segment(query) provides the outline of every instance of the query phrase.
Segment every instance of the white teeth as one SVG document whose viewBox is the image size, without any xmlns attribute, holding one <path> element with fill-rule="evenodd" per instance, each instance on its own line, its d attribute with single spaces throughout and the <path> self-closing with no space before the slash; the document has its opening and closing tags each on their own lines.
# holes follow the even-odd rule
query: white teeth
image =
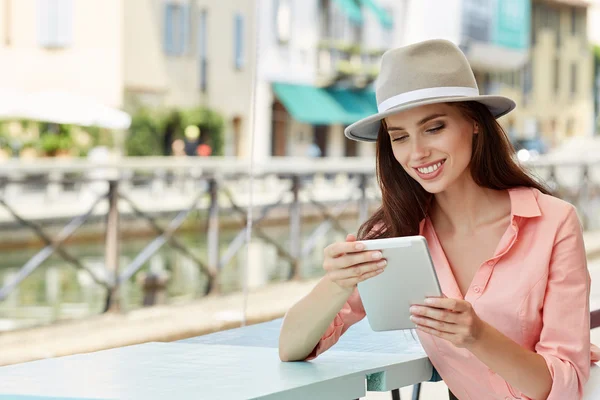
<svg viewBox="0 0 600 400">
<path fill-rule="evenodd" d="M 442 162 L 440 162 L 436 164 L 435 165 L 424 168 L 417 168 L 420 173 L 427 174 L 432 173 L 438 169 L 442 164 Z"/>
</svg>

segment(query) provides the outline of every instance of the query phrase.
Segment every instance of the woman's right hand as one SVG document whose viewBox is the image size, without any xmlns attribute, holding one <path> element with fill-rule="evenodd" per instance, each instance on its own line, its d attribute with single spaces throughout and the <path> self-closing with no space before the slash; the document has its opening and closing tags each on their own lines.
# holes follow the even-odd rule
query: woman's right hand
<svg viewBox="0 0 600 400">
<path fill-rule="evenodd" d="M 335 283 L 343 289 L 352 290 L 360 282 L 382 273 L 387 263 L 382 257 L 381 251 L 364 251 L 364 245 L 358 242 L 354 235 L 349 234 L 346 238 L 346 242 L 340 242 L 334 243 L 326 247 L 324 251 L 324 258 L 323 267 L 326 272 L 326 277 L 331 281 Z"/>
</svg>

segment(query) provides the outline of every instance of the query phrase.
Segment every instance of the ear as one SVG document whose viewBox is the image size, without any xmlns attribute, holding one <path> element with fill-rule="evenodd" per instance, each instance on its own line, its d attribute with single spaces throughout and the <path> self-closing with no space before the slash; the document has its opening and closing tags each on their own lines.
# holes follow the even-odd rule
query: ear
<svg viewBox="0 0 600 400">
<path fill-rule="evenodd" d="M 474 129 L 473 133 L 476 134 L 478 134 L 480 131 L 478 123 L 474 123 Z"/>
</svg>

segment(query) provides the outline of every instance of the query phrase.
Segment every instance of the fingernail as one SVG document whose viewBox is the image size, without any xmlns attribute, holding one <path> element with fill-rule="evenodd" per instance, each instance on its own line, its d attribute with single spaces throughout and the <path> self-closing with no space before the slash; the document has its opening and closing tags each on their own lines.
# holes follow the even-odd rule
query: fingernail
<svg viewBox="0 0 600 400">
<path fill-rule="evenodd" d="M 363 250 L 365 246 L 363 246 L 365 245 L 361 243 L 358 243 L 355 245 L 355 249 L 358 250 Z"/>
<path fill-rule="evenodd" d="M 425 298 L 424 301 L 425 304 L 432 304 L 436 301 L 434 299 L 430 298 Z"/>
<path fill-rule="evenodd" d="M 385 270 L 381 269 L 379 269 L 376 271 L 378 274 L 383 272 Z"/>
<path fill-rule="evenodd" d="M 373 253 L 372 257 L 375 259 L 378 259 L 382 257 L 382 253 L 380 252 L 377 252 Z"/>
<path fill-rule="evenodd" d="M 411 313 L 415 313 L 417 311 L 417 307 L 412 306 L 412 307 L 409 308 L 409 310 Z"/>
<path fill-rule="evenodd" d="M 383 261 L 379 261 L 377 264 L 377 266 L 383 267 L 384 266 L 388 263 L 387 262 L 386 260 L 382 260 Z"/>
</svg>

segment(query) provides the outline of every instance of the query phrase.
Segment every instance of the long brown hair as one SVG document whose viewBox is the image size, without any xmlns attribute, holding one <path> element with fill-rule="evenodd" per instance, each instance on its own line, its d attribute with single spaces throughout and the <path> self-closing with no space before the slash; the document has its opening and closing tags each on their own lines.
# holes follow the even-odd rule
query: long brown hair
<svg viewBox="0 0 600 400">
<path fill-rule="evenodd" d="M 376 170 L 378 183 L 382 194 L 382 203 L 378 210 L 360 227 L 358 234 L 359 240 L 415 235 L 419 235 L 419 224 L 428 214 L 433 195 L 424 190 L 420 184 L 411 177 L 397 161 L 393 155 L 391 141 L 382 120 L 376 145 Z M 528 187 L 535 188 L 548 195 L 550 191 L 523 170 L 514 158 L 514 149 L 504 130 L 498 123 L 487 107 L 477 102 L 459 102 L 450 104 L 459 108 L 465 116 L 478 124 L 481 129 L 479 134 L 473 136 L 472 157 L 470 163 L 470 172 L 476 184 L 483 187 L 498 190 L 503 190 L 518 187 Z"/>
</svg>

